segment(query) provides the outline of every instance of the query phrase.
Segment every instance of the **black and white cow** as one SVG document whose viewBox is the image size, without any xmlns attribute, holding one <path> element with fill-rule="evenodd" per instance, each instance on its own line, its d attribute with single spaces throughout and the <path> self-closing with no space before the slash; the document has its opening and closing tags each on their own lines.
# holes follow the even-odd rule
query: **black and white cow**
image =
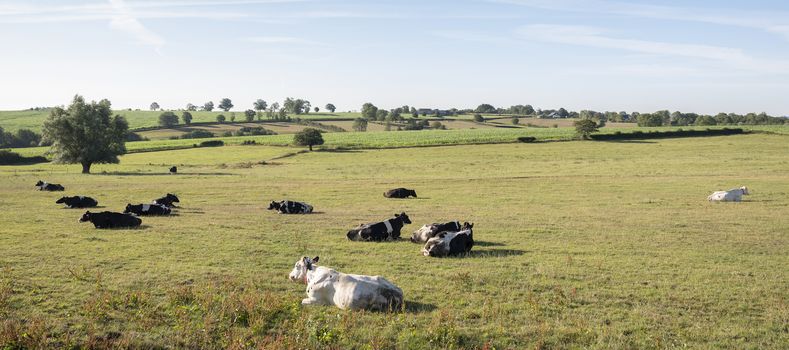
<svg viewBox="0 0 789 350">
<path fill-rule="evenodd" d="M 381 222 L 365 224 L 362 224 L 358 227 L 348 231 L 347 236 L 349 240 L 358 241 L 374 241 L 397 240 L 400 238 L 400 231 L 405 224 L 412 224 L 406 213 L 399 214 L 395 214 L 395 217 Z"/>
<path fill-rule="evenodd" d="M 96 213 L 92 213 L 88 210 L 81 218 L 79 221 L 84 222 L 89 221 L 94 224 L 95 228 L 105 229 L 106 228 L 131 228 L 141 226 L 142 220 L 134 215 L 107 211 Z"/>
<path fill-rule="evenodd" d="M 410 196 L 417 197 L 415 190 L 411 190 L 404 188 L 397 188 L 385 192 L 383 197 L 390 198 L 406 198 Z"/>
<path fill-rule="evenodd" d="M 305 214 L 312 213 L 314 207 L 304 202 L 291 201 L 287 200 L 283 200 L 278 202 L 273 200 L 267 210 L 276 210 L 282 214 Z"/>
<path fill-rule="evenodd" d="M 141 204 L 135 205 L 127 204 L 124 213 L 132 213 L 140 216 L 157 215 L 167 215 L 171 214 L 171 209 L 166 206 L 158 204 Z"/>
<path fill-rule="evenodd" d="M 177 172 L 177 168 L 178 167 L 174 166 L 170 168 L 169 171 L 172 174 L 176 174 Z"/>
<path fill-rule="evenodd" d="M 166 206 L 170 208 L 171 208 L 175 207 L 174 202 L 180 202 L 177 196 L 173 194 L 167 193 L 164 197 L 153 200 L 153 204 L 157 204 Z"/>
<path fill-rule="evenodd" d="M 463 228 L 458 220 L 453 222 L 426 224 L 414 232 L 410 240 L 414 243 L 423 243 L 434 237 L 438 234 L 445 231 L 459 231 Z"/>
<path fill-rule="evenodd" d="M 51 184 L 40 180 L 34 185 L 39 188 L 40 191 L 64 191 L 64 187 L 62 185 L 58 184 Z"/>
<path fill-rule="evenodd" d="M 423 256 L 442 257 L 453 255 L 458 255 L 468 253 L 472 248 L 474 244 L 472 228 L 474 224 L 464 223 L 462 231 L 453 232 L 451 231 L 439 233 L 436 237 L 429 239 L 422 250 Z"/>
<path fill-rule="evenodd" d="M 99 204 L 96 200 L 90 197 L 82 196 L 74 196 L 70 197 L 62 197 L 55 202 L 58 204 L 65 204 L 69 208 L 84 208 L 95 207 Z"/>
</svg>

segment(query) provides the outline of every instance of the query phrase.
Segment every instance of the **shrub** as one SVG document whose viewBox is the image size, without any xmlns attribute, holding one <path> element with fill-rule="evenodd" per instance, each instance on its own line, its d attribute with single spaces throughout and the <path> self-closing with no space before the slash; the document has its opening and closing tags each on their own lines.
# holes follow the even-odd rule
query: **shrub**
<svg viewBox="0 0 789 350">
<path fill-rule="evenodd" d="M 179 121 L 179 117 L 174 113 L 169 111 L 168 112 L 164 112 L 160 114 L 159 119 L 159 125 L 163 127 L 171 127 L 177 125 Z"/>
<path fill-rule="evenodd" d="M 226 121 L 226 117 L 224 115 L 220 114 L 216 116 L 216 118 L 217 122 L 222 123 L 224 123 Z"/>
<path fill-rule="evenodd" d="M 518 125 L 519 123 L 519 118 L 517 117 L 513 117 L 511 121 L 513 125 Z"/>
<path fill-rule="evenodd" d="M 33 164 L 47 162 L 49 161 L 46 158 L 41 156 L 29 157 L 23 157 L 17 153 L 6 150 L 0 150 L 0 165 L 12 165 Z"/>
<path fill-rule="evenodd" d="M 181 136 L 182 139 L 205 138 L 210 138 L 215 136 L 214 134 L 208 131 L 204 130 L 194 130 Z"/>
<path fill-rule="evenodd" d="M 485 121 L 485 118 L 480 114 L 475 114 L 474 117 L 474 121 L 480 123 Z"/>
<path fill-rule="evenodd" d="M 225 143 L 221 140 L 210 140 L 208 141 L 204 141 L 199 144 L 199 147 L 217 147 L 225 145 L 223 144 Z"/>
<path fill-rule="evenodd" d="M 526 136 L 524 137 L 519 137 L 516 139 L 520 142 L 527 143 L 535 142 L 536 141 L 536 137 Z"/>
</svg>

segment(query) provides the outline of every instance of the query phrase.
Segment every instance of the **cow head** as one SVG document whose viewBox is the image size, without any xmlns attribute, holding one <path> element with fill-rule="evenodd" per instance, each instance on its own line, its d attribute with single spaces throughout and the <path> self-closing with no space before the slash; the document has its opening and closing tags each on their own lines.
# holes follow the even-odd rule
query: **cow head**
<svg viewBox="0 0 789 350">
<path fill-rule="evenodd" d="M 406 190 L 408 191 L 408 195 L 412 196 L 416 198 L 417 198 L 417 194 L 416 194 L 415 190 Z"/>
<path fill-rule="evenodd" d="M 124 213 L 130 213 L 132 208 L 132 205 L 127 203 L 127 205 L 124 211 Z"/>
<path fill-rule="evenodd" d="M 465 222 L 464 223 L 462 227 L 462 230 L 468 230 L 472 229 L 474 225 L 473 223 Z"/>
<path fill-rule="evenodd" d="M 179 202 L 179 200 L 177 196 L 173 194 L 167 193 L 166 198 L 172 202 Z"/>
<path fill-rule="evenodd" d="M 298 260 L 295 264 L 293 269 L 289 275 L 289 279 L 293 282 L 303 281 L 306 283 L 307 274 L 309 270 L 314 270 L 315 266 L 314 264 L 319 261 L 319 257 L 317 256 L 311 259 L 305 256 Z"/>
<path fill-rule="evenodd" d="M 441 235 L 431 238 L 428 240 L 422 250 L 422 254 L 425 256 L 442 256 L 443 251 L 444 247 L 444 238 L 445 234 L 441 234 Z"/>
<path fill-rule="evenodd" d="M 43 181 L 39 180 L 35 185 L 35 186 L 39 186 L 39 187 L 44 185 L 45 183 Z"/>
<path fill-rule="evenodd" d="M 742 186 L 740 189 L 742 190 L 742 194 L 745 195 L 749 195 L 749 192 L 747 187 L 746 186 Z"/>
<path fill-rule="evenodd" d="M 400 213 L 402 214 L 395 214 L 393 215 L 397 218 L 401 218 L 403 223 L 406 224 L 410 224 L 412 223 L 409 218 L 405 212 Z"/>
<path fill-rule="evenodd" d="M 282 205 L 278 202 L 272 201 L 269 206 L 268 209 L 269 210 L 279 210 L 281 206 Z"/>
<path fill-rule="evenodd" d="M 65 203 L 65 202 L 67 198 L 68 197 L 62 197 L 56 201 L 56 205 L 57 204 Z"/>
<path fill-rule="evenodd" d="M 86 211 L 80 219 L 79 222 L 83 222 L 90 221 L 91 217 L 91 213 L 90 211 Z"/>
</svg>

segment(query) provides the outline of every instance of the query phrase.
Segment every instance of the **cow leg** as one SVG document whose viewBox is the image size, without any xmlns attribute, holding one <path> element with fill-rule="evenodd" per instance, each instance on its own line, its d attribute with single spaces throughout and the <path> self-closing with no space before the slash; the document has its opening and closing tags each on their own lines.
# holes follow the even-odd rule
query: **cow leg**
<svg viewBox="0 0 789 350">
<path fill-rule="evenodd" d="M 301 302 L 302 305 L 307 305 L 320 304 L 320 302 L 318 299 L 310 298 L 309 297 L 304 299 Z"/>
</svg>

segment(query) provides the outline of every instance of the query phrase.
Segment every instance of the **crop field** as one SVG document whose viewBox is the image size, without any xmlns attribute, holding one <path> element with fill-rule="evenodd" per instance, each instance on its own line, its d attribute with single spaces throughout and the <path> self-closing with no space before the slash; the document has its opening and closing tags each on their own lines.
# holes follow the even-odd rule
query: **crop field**
<svg viewBox="0 0 789 350">
<path fill-rule="evenodd" d="M 232 146 L 139 153 L 122 156 L 120 165 L 94 165 L 93 175 L 81 175 L 79 165 L 0 166 L 0 348 L 49 347 L 181 348 L 488 349 L 558 348 L 731 348 L 786 349 L 789 339 L 789 138 L 781 135 L 748 135 L 646 141 L 521 143 L 390 149 L 353 149 L 293 154 L 303 148 L 260 146 Z M 345 311 L 332 307 L 301 307 L 305 287 L 286 278 L 297 258 L 320 255 L 320 264 L 348 273 L 382 275 L 403 289 L 407 305 L 401 313 Z M 414 222 L 403 229 L 405 239 L 422 224 L 447 220 L 473 221 L 476 245 L 468 256 L 438 259 L 420 256 L 421 245 L 408 242 L 368 243 L 347 241 L 344 232 L 360 223 L 382 220 L 404 211 Z M 64 209 L 53 202 L 62 195 L 88 195 L 98 199 L 102 210 L 122 210 L 126 203 L 146 203 L 169 192 L 179 194 L 181 206 L 173 217 L 143 218 L 143 227 L 132 230 L 96 230 L 88 223 L 76 222 L 84 210 Z M 316 214 L 281 216 L 266 210 L 269 201 L 288 198 L 314 204 Z M 742 203 L 708 203 L 706 197 L 711 191 L 747 185 L 752 192 Z M 379 137 L 384 141 L 388 135 L 431 135 L 416 133 L 326 133 L 327 143 L 354 145 L 354 141 L 333 137 Z M 383 198 L 384 190 L 402 186 L 416 189 L 420 198 L 401 200 Z M 37 192 L 32 185 L 40 179 L 65 185 L 65 193 Z M 179 165 L 179 175 L 166 174 L 170 165 Z"/>
</svg>

